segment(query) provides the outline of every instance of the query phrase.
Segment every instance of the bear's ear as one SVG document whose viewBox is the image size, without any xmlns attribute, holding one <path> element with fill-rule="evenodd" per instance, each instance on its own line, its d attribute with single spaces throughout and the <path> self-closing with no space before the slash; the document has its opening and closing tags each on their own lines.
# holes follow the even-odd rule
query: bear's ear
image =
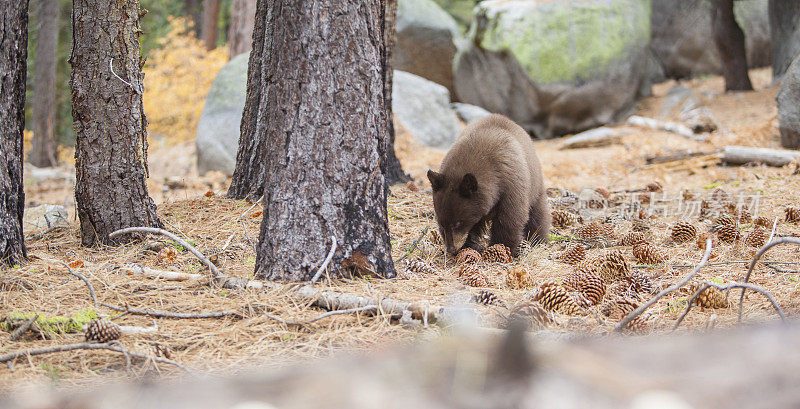
<svg viewBox="0 0 800 409">
<path fill-rule="evenodd" d="M 434 171 L 429 169 L 427 173 L 427 176 L 431 184 L 432 190 L 435 192 L 439 190 L 443 187 L 445 182 L 443 174 Z"/>
<path fill-rule="evenodd" d="M 459 195 L 465 198 L 470 198 L 478 189 L 478 184 L 477 180 L 473 174 L 467 172 L 464 176 L 459 185 L 458 192 L 459 190 Z"/>
</svg>

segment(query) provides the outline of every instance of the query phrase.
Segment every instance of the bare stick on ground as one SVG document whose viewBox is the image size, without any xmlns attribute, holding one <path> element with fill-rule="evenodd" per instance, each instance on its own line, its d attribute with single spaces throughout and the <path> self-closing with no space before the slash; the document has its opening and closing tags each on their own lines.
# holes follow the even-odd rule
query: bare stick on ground
<svg viewBox="0 0 800 409">
<path fill-rule="evenodd" d="M 308 320 L 300 322 L 301 321 L 292 321 L 286 320 L 268 313 L 264 313 L 263 315 L 271 319 L 282 323 L 288 325 L 303 326 L 331 316 L 349 314 L 353 313 L 378 310 L 378 307 L 374 305 L 368 305 L 366 306 L 347 309 L 330 311 Z"/>
<path fill-rule="evenodd" d="M 619 332 L 625 329 L 632 320 L 643 313 L 647 309 L 657 302 L 661 298 L 670 293 L 679 289 L 685 285 L 705 266 L 710 256 L 713 245 L 711 239 L 707 239 L 705 244 L 706 250 L 700 262 L 682 281 L 662 291 L 650 300 L 637 308 L 625 317 L 615 326 L 614 331 Z"/>
<path fill-rule="evenodd" d="M 69 265 L 61 260 L 45 259 L 45 261 L 48 261 L 61 264 L 66 267 L 70 274 L 80 279 L 85 283 L 89 290 L 91 298 L 92 298 L 94 306 L 97 307 L 98 303 L 97 297 L 94 289 L 92 285 L 86 277 L 73 271 Z"/>
<path fill-rule="evenodd" d="M 167 237 L 173 240 L 185 248 L 193 254 L 209 268 L 214 278 L 218 278 L 223 275 L 211 261 L 187 242 L 172 233 L 160 228 L 144 227 L 129 227 L 131 228 L 126 228 L 115 231 L 108 235 L 110 239 L 118 235 L 137 232 L 159 234 Z"/>
<path fill-rule="evenodd" d="M 774 246 L 781 244 L 791 244 L 800 245 L 800 239 L 792 238 L 783 238 L 768 243 L 759 249 L 755 255 L 750 265 L 743 281 L 746 285 L 747 284 L 754 268 L 761 256 Z M 739 302 L 738 321 L 740 324 L 742 320 L 743 306 L 744 295 L 746 290 L 743 286 Z"/>
<path fill-rule="evenodd" d="M 29 330 L 34 323 L 35 323 L 39 316 L 37 313 L 35 316 L 28 320 L 24 322 L 16 329 L 12 332 L 9 338 L 9 341 L 16 341 Z"/>
<path fill-rule="evenodd" d="M 333 234 L 331 237 L 332 241 L 331 247 L 325 259 L 322 264 L 317 271 L 311 281 L 312 284 L 316 282 L 320 278 L 322 274 L 325 270 L 332 259 L 334 254 L 337 247 L 337 242 L 336 238 Z"/>
<path fill-rule="evenodd" d="M 422 238 L 426 235 L 429 229 L 428 225 L 425 228 L 418 238 L 413 242 L 411 246 L 401 258 L 396 261 L 396 263 L 400 263 L 402 261 L 411 254 L 413 253 L 413 252 L 417 247 Z"/>
<path fill-rule="evenodd" d="M 116 311 L 137 315 L 143 315 L 160 318 L 194 319 L 211 318 L 220 318 L 228 316 L 232 316 L 241 318 L 240 312 L 236 310 L 230 310 L 202 313 L 183 313 L 154 310 L 147 310 L 127 307 L 123 307 L 105 303 L 102 303 L 101 305 Z"/>
<path fill-rule="evenodd" d="M 733 288 L 749 289 L 762 294 L 771 302 L 773 307 L 776 311 L 784 323 L 786 323 L 786 318 L 783 311 L 777 302 L 767 291 L 760 287 L 751 284 L 743 283 L 733 283 L 725 285 L 722 285 L 710 282 L 706 282 L 688 299 L 688 304 L 686 309 L 673 326 L 672 331 L 676 330 L 680 324 L 688 314 L 692 308 L 695 300 L 702 292 L 711 287 L 715 287 L 722 291 L 726 291 Z"/>
<path fill-rule="evenodd" d="M 145 355 L 128 351 L 123 348 L 106 343 L 79 343 L 77 344 L 57 345 L 57 346 L 35 349 L 14 352 L 2 355 L 0 355 L 0 363 L 9 362 L 19 357 L 42 355 L 52 353 L 84 349 L 85 350 L 108 350 L 129 355 L 130 356 L 145 360 L 151 360 L 159 363 L 163 363 L 173 365 L 179 368 L 189 374 L 193 374 L 190 370 L 181 364 L 175 361 L 169 359 Z"/>
</svg>

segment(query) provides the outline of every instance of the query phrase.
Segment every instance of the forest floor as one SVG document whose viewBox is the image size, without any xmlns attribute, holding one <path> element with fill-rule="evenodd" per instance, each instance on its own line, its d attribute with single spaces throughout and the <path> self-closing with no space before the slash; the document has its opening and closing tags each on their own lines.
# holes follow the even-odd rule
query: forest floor
<svg viewBox="0 0 800 409">
<path fill-rule="evenodd" d="M 439 334 L 438 326 L 401 326 L 388 317 L 363 314 L 336 315 L 304 326 L 287 325 L 258 312 L 264 311 L 287 320 L 304 321 L 325 312 L 293 298 L 291 289 L 232 291 L 208 286 L 208 280 L 166 281 L 129 274 L 124 267 L 131 263 L 156 269 L 200 273 L 207 271 L 192 255 L 182 249 L 176 254 L 154 251 L 166 243 L 153 236 L 147 242 L 115 248 L 80 248 L 77 222 L 69 229 L 28 238 L 30 264 L 0 273 L 0 317 L 34 313 L 50 316 L 76 316 L 91 310 L 114 317 L 119 314 L 105 307 L 94 307 L 85 285 L 56 260 L 65 262 L 93 283 L 99 302 L 135 308 L 181 312 L 241 311 L 240 316 L 203 319 L 154 319 L 127 313 L 115 319 L 118 324 L 146 327 L 157 323 L 158 332 L 123 337 L 121 341 L 129 351 L 165 356 L 199 372 L 231 373 L 252 366 L 280 366 L 341 351 L 372 350 Z M 719 128 L 702 143 L 672 133 L 622 125 L 611 127 L 625 135 L 611 146 L 561 150 L 562 140 L 536 141 L 547 186 L 578 191 L 603 187 L 618 197 L 657 180 L 665 191 L 659 194 L 668 209 L 686 191 L 697 198 L 706 198 L 719 188 L 735 198 L 760 196 L 752 215 L 778 219 L 777 235 L 800 235 L 800 226 L 783 222 L 783 207 L 796 204 L 800 181 L 792 166 L 777 169 L 764 166 L 725 167 L 712 155 L 655 165 L 646 165 L 646 158 L 686 151 L 711 151 L 730 144 L 779 148 L 775 96 L 768 68 L 751 71 L 756 92 L 724 93 L 722 78 L 712 77 L 655 85 L 654 95 L 641 101 L 636 114 L 666 120 L 680 120 L 668 93 L 677 84 L 693 90 L 699 105 L 708 108 Z M 191 144 L 169 146 L 153 140 L 150 155 L 150 190 L 171 230 L 187 238 L 199 251 L 216 256 L 221 269 L 231 276 L 251 277 L 255 259 L 250 241 L 257 239 L 261 211 L 258 204 L 224 199 L 226 179 L 218 174 L 195 177 Z M 414 248 L 408 259 L 419 259 L 433 268 L 433 273 L 408 274 L 399 262 L 399 279 L 324 280 L 317 284 L 321 289 L 435 305 L 467 304 L 478 289 L 462 285 L 452 259 L 446 260 L 436 239 L 436 225 L 425 170 L 438 167 L 444 152 L 419 147 L 401 128 L 396 139 L 398 155 L 415 182 L 392 187 L 389 202 L 390 227 L 395 261 Z M 109 351 L 75 351 L 17 359 L 13 370 L 0 369 L 0 392 L 30 381 L 55 381 L 62 387 L 127 377 L 124 357 Z M 631 265 L 650 276 L 658 289 L 680 281 L 703 256 L 695 241 L 679 245 L 670 242 L 670 226 L 683 215 L 673 212 L 649 217 L 651 240 L 669 259 L 664 263 L 644 266 L 634 259 L 630 246 L 618 246 L 615 238 L 604 243 L 621 251 Z M 576 267 L 556 260 L 566 242 L 558 241 L 530 250 L 512 264 L 523 266 L 530 277 L 520 285 L 509 287 L 505 276 L 508 266 L 486 265 L 490 289 L 509 306 L 522 300 L 543 281 L 563 278 Z M 800 313 L 798 264 L 758 265 L 750 281 L 768 291 L 791 318 Z M 693 281 L 727 283 L 741 279 L 756 250 L 740 240 L 733 244 L 718 243 L 713 261 Z M 667 295 L 648 310 L 652 317 L 639 334 L 662 334 L 669 331 L 687 306 L 688 289 Z M 607 335 L 617 322 L 593 307 L 583 316 L 554 315 L 550 330 Z M 727 308 L 691 310 L 679 331 L 736 326 L 738 311 L 734 303 Z M 26 186 L 28 203 L 71 204 L 71 183 L 63 182 Z M 82 342 L 81 333 L 50 334 L 48 338 L 29 336 L 12 343 L 3 338 L 0 354 L 27 349 Z M 744 321 L 751 324 L 779 319 L 765 297 L 748 291 L 744 305 Z M 178 372 L 164 364 L 136 362 L 130 369 L 133 376 Z M 768 252 L 763 259 L 791 263 L 797 262 L 798 248 L 782 245 Z M 508 310 L 477 305 L 486 326 L 499 326 Z M 631 221 L 619 220 L 612 227 L 617 238 L 631 229 Z M 586 259 L 605 254 L 609 249 L 588 247 Z M 704 232 L 712 225 L 693 216 L 690 221 Z M 602 219 L 619 208 L 596 209 L 594 216 Z M 572 236 L 570 228 L 553 232 L 563 241 Z M 754 228 L 750 223 L 741 223 L 743 238 Z M 636 303 L 651 298 L 649 294 L 632 294 Z"/>
</svg>

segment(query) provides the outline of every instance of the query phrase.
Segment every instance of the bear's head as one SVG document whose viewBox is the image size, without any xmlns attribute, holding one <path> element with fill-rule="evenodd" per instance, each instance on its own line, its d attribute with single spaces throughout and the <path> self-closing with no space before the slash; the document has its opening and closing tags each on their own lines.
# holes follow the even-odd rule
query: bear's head
<svg viewBox="0 0 800 409">
<path fill-rule="evenodd" d="M 486 199 L 478 180 L 471 172 L 458 177 L 452 177 L 429 169 L 427 175 L 432 187 L 434 207 L 436 217 L 441 236 L 444 242 L 447 252 L 452 255 L 456 254 L 464 245 L 470 232 L 488 213 Z"/>
</svg>

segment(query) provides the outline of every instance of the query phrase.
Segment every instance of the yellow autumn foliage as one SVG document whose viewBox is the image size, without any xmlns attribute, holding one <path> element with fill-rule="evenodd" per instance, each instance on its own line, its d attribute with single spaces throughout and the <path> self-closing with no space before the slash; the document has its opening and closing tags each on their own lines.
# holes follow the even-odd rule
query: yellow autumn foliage
<svg viewBox="0 0 800 409">
<path fill-rule="evenodd" d="M 185 18 L 169 17 L 170 29 L 166 36 L 159 40 L 159 47 L 151 51 L 144 69 L 145 77 L 144 81 L 145 91 L 143 97 L 144 108 L 149 124 L 148 129 L 150 134 L 160 134 L 166 136 L 169 142 L 181 142 L 191 140 L 194 136 L 197 124 L 201 114 L 206 96 L 217 73 L 228 62 L 228 51 L 227 46 L 208 51 L 189 29 L 189 24 Z"/>
</svg>

